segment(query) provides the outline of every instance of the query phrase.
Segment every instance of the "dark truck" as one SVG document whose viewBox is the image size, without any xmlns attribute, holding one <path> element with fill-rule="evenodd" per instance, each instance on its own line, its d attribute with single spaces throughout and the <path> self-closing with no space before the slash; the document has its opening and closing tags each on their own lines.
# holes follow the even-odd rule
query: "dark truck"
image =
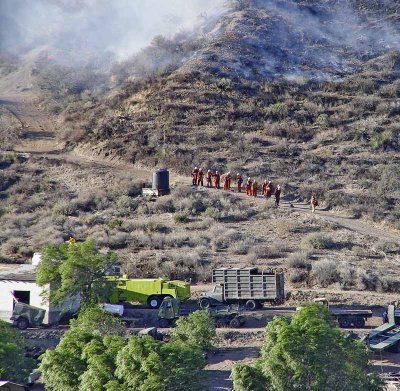
<svg viewBox="0 0 400 391">
<path fill-rule="evenodd" d="M 261 307 L 266 302 L 273 304 L 280 304 L 284 302 L 284 274 L 272 271 L 264 272 L 254 268 L 246 267 L 248 268 L 222 268 L 213 270 L 212 275 L 212 282 L 216 285 L 212 291 L 202 293 L 199 302 L 201 308 L 207 308 L 219 305 L 222 303 L 231 304 L 244 304 L 247 310 L 254 310 Z"/>
<path fill-rule="evenodd" d="M 357 328 L 361 328 L 365 326 L 367 319 L 372 317 L 372 310 L 347 310 L 332 308 L 329 304 L 328 300 L 325 298 L 317 298 L 313 300 L 315 303 L 319 303 L 328 307 L 329 311 L 332 315 L 337 321 L 340 327 L 344 328 L 348 328 L 352 325 Z"/>
<path fill-rule="evenodd" d="M 208 313 L 214 319 L 216 327 L 223 327 L 238 328 L 244 325 L 246 320 L 244 316 L 240 314 L 239 307 L 238 305 L 220 305 L 220 306 L 207 309 Z M 180 301 L 177 299 L 166 297 L 161 304 L 158 314 L 158 322 L 160 327 L 168 327 L 175 326 L 176 320 L 183 316 L 188 316 L 193 310 L 182 308 Z"/>
</svg>

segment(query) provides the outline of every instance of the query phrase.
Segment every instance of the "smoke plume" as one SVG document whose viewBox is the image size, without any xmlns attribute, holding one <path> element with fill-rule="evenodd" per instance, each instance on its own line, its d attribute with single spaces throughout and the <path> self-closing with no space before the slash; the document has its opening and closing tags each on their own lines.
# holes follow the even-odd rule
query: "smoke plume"
<svg viewBox="0 0 400 391">
<path fill-rule="evenodd" d="M 193 29 L 200 23 L 201 19 L 221 11 L 223 4 L 223 0 L 0 0 L 0 50 L 6 50 L 13 53 L 22 53 L 39 46 L 44 46 L 59 52 L 69 53 L 73 52 L 76 58 L 83 54 L 89 53 L 101 55 L 110 52 L 114 53 L 118 59 L 122 59 L 136 52 L 151 42 L 152 38 L 157 35 L 170 36 L 182 31 Z"/>
</svg>

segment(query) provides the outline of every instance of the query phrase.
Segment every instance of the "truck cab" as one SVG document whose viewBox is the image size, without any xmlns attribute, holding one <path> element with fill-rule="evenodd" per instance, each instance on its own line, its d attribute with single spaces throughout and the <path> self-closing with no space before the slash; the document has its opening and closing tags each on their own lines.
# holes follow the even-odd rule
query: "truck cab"
<svg viewBox="0 0 400 391">
<path fill-rule="evenodd" d="M 220 285 L 215 285 L 212 290 L 205 292 L 202 293 L 199 301 L 200 307 L 205 309 L 206 308 L 220 304 L 224 302 L 223 287 Z"/>
</svg>

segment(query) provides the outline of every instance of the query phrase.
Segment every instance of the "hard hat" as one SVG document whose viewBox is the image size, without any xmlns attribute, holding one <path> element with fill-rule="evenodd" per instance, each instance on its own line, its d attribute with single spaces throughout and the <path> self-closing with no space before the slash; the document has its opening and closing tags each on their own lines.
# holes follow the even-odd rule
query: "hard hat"
<svg viewBox="0 0 400 391">
<path fill-rule="evenodd" d="M 209 172 L 211 172 L 211 170 L 206 171 Z"/>
<path fill-rule="evenodd" d="M 198 169 L 196 165 L 195 169 Z"/>
<path fill-rule="evenodd" d="M 199 167 L 199 171 L 202 171 L 201 167 L 200 169 Z"/>
<path fill-rule="evenodd" d="M 252 180 L 250 179 L 252 178 L 248 177 L 248 181 Z"/>
<path fill-rule="evenodd" d="M 216 175 L 217 174 L 220 172 L 216 171 Z"/>
<path fill-rule="evenodd" d="M 240 176 L 240 173 L 237 173 L 237 176 Z"/>
<path fill-rule="evenodd" d="M 270 184 L 271 184 L 271 181 L 267 182 Z"/>
</svg>

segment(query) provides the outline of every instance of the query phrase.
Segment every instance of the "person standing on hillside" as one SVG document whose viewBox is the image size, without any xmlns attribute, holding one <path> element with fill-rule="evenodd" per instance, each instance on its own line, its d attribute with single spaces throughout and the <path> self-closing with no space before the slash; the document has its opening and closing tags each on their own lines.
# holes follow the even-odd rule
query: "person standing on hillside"
<svg viewBox="0 0 400 391">
<path fill-rule="evenodd" d="M 280 200 L 281 194 L 281 188 L 279 184 L 278 184 L 275 190 L 275 194 L 274 192 L 275 198 L 275 206 L 278 207 L 279 207 Z"/>
<path fill-rule="evenodd" d="M 231 180 L 231 173 L 229 172 L 225 174 L 224 175 L 224 185 L 223 189 L 227 191 L 228 190 L 230 190 Z"/>
<path fill-rule="evenodd" d="M 198 172 L 198 176 L 197 185 L 199 186 L 201 183 L 201 186 L 204 186 L 204 173 L 201 168 L 200 168 Z"/>
<path fill-rule="evenodd" d="M 198 173 L 199 171 L 197 167 L 195 167 L 192 172 L 192 185 L 197 185 L 198 177 Z"/>
<path fill-rule="evenodd" d="M 258 185 L 256 180 L 254 179 L 252 186 L 252 196 L 257 197 L 257 189 Z"/>
<path fill-rule="evenodd" d="M 246 190 L 246 195 L 251 196 L 252 194 L 251 187 L 252 189 L 251 178 L 249 177 L 246 182 L 245 188 Z"/>
<path fill-rule="evenodd" d="M 315 213 L 315 209 L 318 205 L 318 201 L 315 195 L 313 194 L 312 194 L 310 202 L 312 213 Z"/>
<path fill-rule="evenodd" d="M 236 179 L 237 183 L 237 189 L 238 193 L 241 193 L 243 180 L 242 175 L 241 177 L 240 173 L 237 173 Z"/>
<path fill-rule="evenodd" d="M 267 188 L 268 184 L 267 180 L 265 180 L 262 186 L 262 195 L 264 195 L 266 197 Z"/>
<path fill-rule="evenodd" d="M 270 198 L 272 195 L 273 188 L 272 185 L 271 181 L 268 181 L 267 187 L 266 188 L 266 192 L 265 194 L 266 198 Z"/>
<path fill-rule="evenodd" d="M 212 175 L 213 177 L 211 170 L 209 170 L 207 171 L 206 180 L 206 186 L 208 187 L 212 187 Z"/>
<path fill-rule="evenodd" d="M 215 187 L 216 189 L 220 189 L 220 175 L 218 171 L 216 171 L 214 175 L 213 175 L 215 179 L 214 182 L 215 183 Z"/>
</svg>

